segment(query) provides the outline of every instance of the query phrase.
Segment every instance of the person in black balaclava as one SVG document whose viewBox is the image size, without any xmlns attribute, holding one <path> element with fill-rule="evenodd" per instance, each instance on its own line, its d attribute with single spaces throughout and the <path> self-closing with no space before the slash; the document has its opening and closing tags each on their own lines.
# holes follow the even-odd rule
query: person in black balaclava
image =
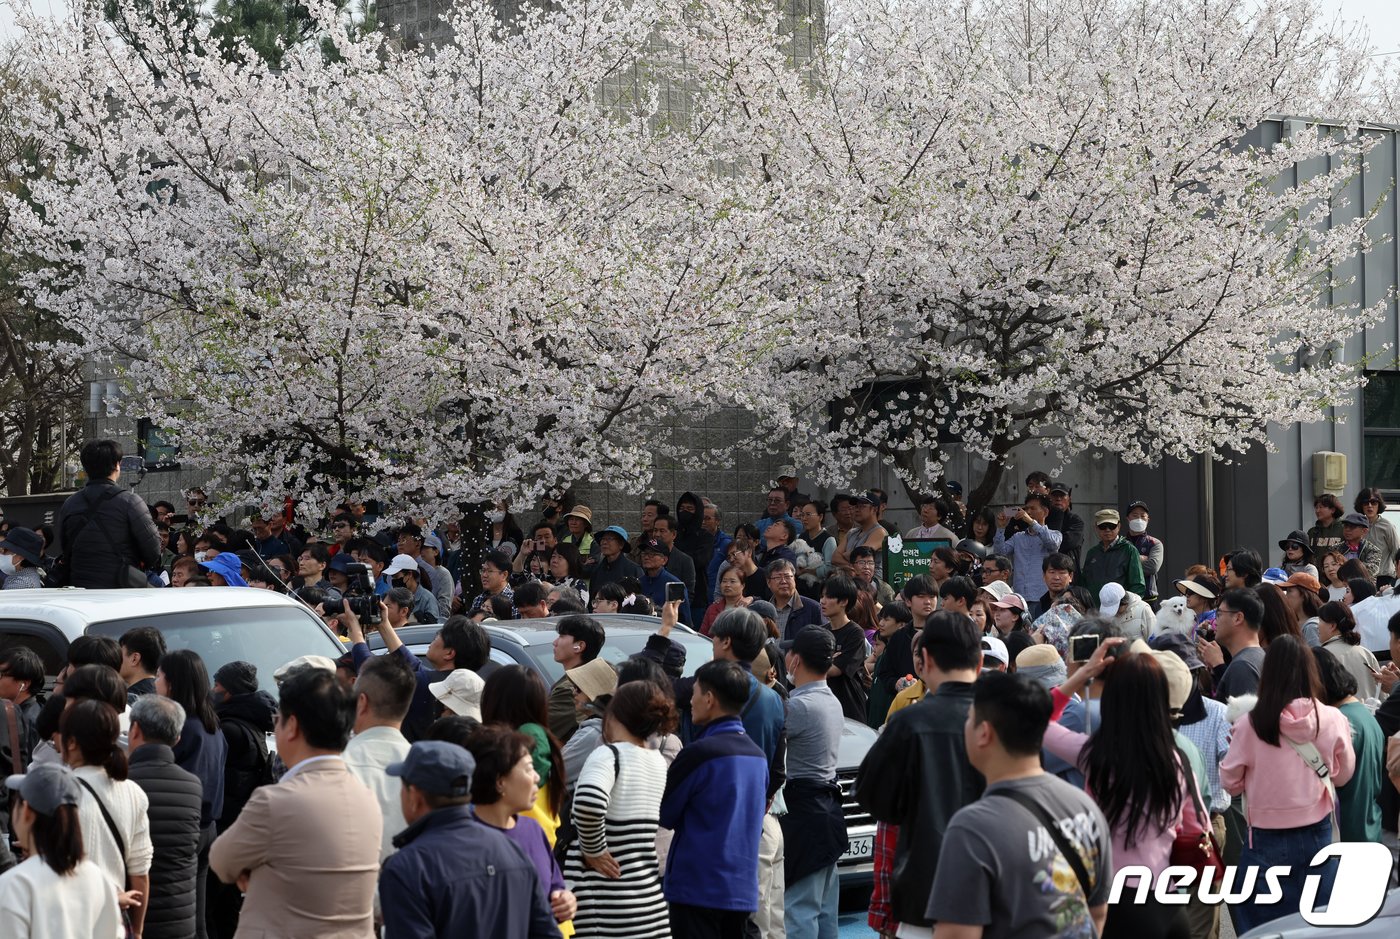
<svg viewBox="0 0 1400 939">
<path fill-rule="evenodd" d="M 699 623 L 703 618 L 710 594 L 707 573 L 714 548 L 714 536 L 702 528 L 703 514 L 703 500 L 695 493 L 687 491 L 681 494 L 676 505 L 675 518 L 677 526 L 675 548 L 687 554 L 694 562 L 696 573 L 695 589 L 691 596 L 693 621 Z"/>
</svg>

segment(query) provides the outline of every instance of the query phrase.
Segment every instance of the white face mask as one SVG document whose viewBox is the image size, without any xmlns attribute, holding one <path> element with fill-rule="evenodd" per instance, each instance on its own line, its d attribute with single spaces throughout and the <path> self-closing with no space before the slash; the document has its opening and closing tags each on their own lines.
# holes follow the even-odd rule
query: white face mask
<svg viewBox="0 0 1400 939">
<path fill-rule="evenodd" d="M 13 556 L 7 554 L 5 555 L 0 555 L 0 572 L 7 576 L 15 574 L 16 570 L 15 564 Z"/>
<path fill-rule="evenodd" d="M 193 558 L 199 563 L 203 563 L 208 559 L 208 555 L 207 551 L 196 551 Z"/>
<path fill-rule="evenodd" d="M 1135 518 L 1128 521 L 1128 527 L 1131 532 L 1135 534 L 1140 534 L 1146 531 L 1148 523 L 1146 519 L 1142 518 Z"/>
<path fill-rule="evenodd" d="M 488 520 L 493 524 L 497 524 L 503 522 L 506 514 L 502 511 L 493 511 L 488 514 Z"/>
</svg>

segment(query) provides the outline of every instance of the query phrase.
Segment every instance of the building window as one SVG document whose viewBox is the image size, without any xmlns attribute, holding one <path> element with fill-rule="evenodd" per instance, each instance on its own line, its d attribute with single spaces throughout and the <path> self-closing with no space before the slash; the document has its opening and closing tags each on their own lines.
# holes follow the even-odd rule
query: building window
<svg viewBox="0 0 1400 939">
<path fill-rule="evenodd" d="M 1400 492 L 1400 372 L 1369 372 L 1363 394 L 1363 444 L 1364 454 L 1363 479 L 1368 486 L 1373 486 L 1389 492 Z"/>
<path fill-rule="evenodd" d="M 167 439 L 164 431 L 147 418 L 138 420 L 137 431 L 138 454 L 145 460 L 147 471 L 160 471 L 179 469 L 179 446 Z"/>
</svg>

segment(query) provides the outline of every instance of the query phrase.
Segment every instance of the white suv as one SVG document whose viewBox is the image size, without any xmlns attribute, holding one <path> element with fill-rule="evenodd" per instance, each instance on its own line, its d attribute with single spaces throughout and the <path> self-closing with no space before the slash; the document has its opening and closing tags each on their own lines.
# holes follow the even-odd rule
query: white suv
<svg viewBox="0 0 1400 939">
<path fill-rule="evenodd" d="M 246 660 L 257 667 L 260 688 L 276 695 L 273 670 L 296 657 L 313 653 L 337 659 L 346 649 L 317 616 L 304 605 L 282 594 L 255 588 L 205 587 L 177 589 L 93 590 L 74 588 L 0 591 L 0 649 L 26 645 L 39 656 L 51 681 L 65 662 L 70 641 L 86 633 L 118 638 L 129 629 L 148 625 L 162 631 L 168 649 L 192 649 L 201 656 L 211 677 L 224 663 Z"/>
</svg>

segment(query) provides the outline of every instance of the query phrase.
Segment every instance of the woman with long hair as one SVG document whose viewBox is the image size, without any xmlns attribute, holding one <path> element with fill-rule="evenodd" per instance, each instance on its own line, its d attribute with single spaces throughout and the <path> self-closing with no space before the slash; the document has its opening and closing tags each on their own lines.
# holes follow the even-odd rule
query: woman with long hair
<svg viewBox="0 0 1400 939">
<path fill-rule="evenodd" d="M 1283 635 L 1270 644 L 1265 656 L 1256 699 L 1250 712 L 1235 720 L 1230 748 L 1220 767 L 1221 783 L 1232 796 L 1244 793 L 1248 833 L 1240 860 L 1240 868 L 1252 868 L 1257 879 L 1255 891 L 1264 892 L 1264 869 L 1280 866 L 1292 867 L 1290 873 L 1276 880 L 1284 895 L 1277 903 L 1255 904 L 1252 899 L 1233 908 L 1236 927 L 1241 934 L 1299 907 L 1305 880 L 1320 873 L 1309 866 L 1315 853 L 1333 841 L 1332 814 L 1336 803 L 1332 785 L 1344 785 L 1353 775 L 1355 760 L 1349 724 L 1341 712 L 1318 701 L 1320 685 L 1314 657 L 1302 640 Z M 1330 895 L 1336 862 L 1329 862 L 1322 870 L 1316 904 L 1325 904 Z M 1322 779 L 1309 762 L 1313 755 L 1297 748 L 1314 748 L 1327 770 L 1328 780 Z"/>
<path fill-rule="evenodd" d="M 1378 686 L 1374 675 L 1381 668 L 1374 654 L 1360 643 L 1360 637 L 1355 619 L 1349 607 L 1342 603 L 1333 601 L 1323 604 L 1318 613 L 1318 635 L 1321 647 L 1330 651 L 1355 679 L 1358 696 L 1363 700 L 1378 697 Z"/>
<path fill-rule="evenodd" d="M 666 786 L 667 762 L 659 750 L 649 748 L 648 739 L 672 731 L 678 721 L 671 696 L 651 681 L 636 681 L 620 686 L 610 701 L 603 724 L 606 744 L 595 749 L 586 762 L 574 789 L 573 818 L 579 838 L 569 846 L 565 862 L 566 878 L 574 885 L 579 907 L 574 922 L 578 938 L 596 937 L 649 939 L 670 936 L 666 901 L 661 891 L 656 842 L 660 804 Z"/>
<path fill-rule="evenodd" d="M 71 702 L 60 717 L 60 752 L 81 788 L 78 814 L 84 855 L 98 866 L 119 895 L 119 903 L 128 907 L 134 933 L 142 930 L 149 894 L 149 873 L 154 853 L 150 834 L 148 797 L 138 784 L 128 778 L 127 756 L 118 743 L 119 723 L 116 709 L 104 702 L 88 699 Z"/>
<path fill-rule="evenodd" d="M 1165 671 L 1151 654 L 1127 654 L 1122 639 L 1106 640 L 1055 694 L 1058 713 L 1093 678 L 1102 675 L 1099 722 L 1090 735 L 1074 731 L 1052 720 L 1043 739 L 1046 751 L 1075 766 L 1084 774 L 1087 789 L 1102 809 L 1112 831 L 1114 867 L 1137 865 L 1150 869 L 1155 878 L 1170 866 L 1171 849 L 1178 834 L 1202 835 L 1204 808 L 1192 803 L 1191 768 L 1175 743 Z M 1111 906 L 1102 937 L 1139 939 L 1188 939 L 1189 927 L 1184 906 L 1166 906 L 1151 898 L 1145 904 L 1123 903 Z"/>
<path fill-rule="evenodd" d="M 531 755 L 534 768 L 539 778 L 539 790 L 534 806 L 523 814 L 534 819 L 544 831 L 552 846 L 559 823 L 559 814 L 566 786 L 566 779 L 561 744 L 548 727 L 548 690 L 537 673 L 517 665 L 499 667 L 486 678 L 481 697 L 481 724 L 501 723 L 527 736 L 532 740 Z"/>
<path fill-rule="evenodd" d="M 96 864 L 86 859 L 78 812 L 83 790 L 70 769 L 60 763 L 33 767 L 26 775 L 10 778 L 10 788 L 17 796 L 10 816 L 15 836 L 27 859 L 0 876 L 0 935 L 10 939 L 57 936 L 120 936 L 122 925 L 116 889 Z"/>
<path fill-rule="evenodd" d="M 996 514 L 992 508 L 984 507 L 969 519 L 966 535 L 985 546 L 990 547 L 999 527 Z"/>
<path fill-rule="evenodd" d="M 728 567 L 719 578 L 718 597 L 707 609 L 700 627 L 700 632 L 706 636 L 710 636 L 710 629 L 714 621 L 724 610 L 737 607 L 747 607 L 752 599 L 744 595 L 744 579 L 738 570 Z"/>
<path fill-rule="evenodd" d="M 531 737 L 500 724 L 479 726 L 467 737 L 464 746 L 474 757 L 476 764 L 471 780 L 471 808 L 477 821 L 499 831 L 516 844 L 536 868 L 545 897 L 558 923 L 565 924 L 573 917 L 576 907 L 574 895 L 567 888 L 548 839 L 538 822 L 525 814 L 534 806 L 538 796 L 539 780 L 530 754 L 535 742 Z"/>
<path fill-rule="evenodd" d="M 227 737 L 221 732 L 211 693 L 212 683 L 201 657 L 191 649 L 169 651 L 161 658 L 156 675 L 156 692 L 180 704 L 187 715 L 179 739 L 172 750 L 176 764 L 199 778 L 203 788 L 201 804 L 201 830 L 196 875 L 196 935 L 201 939 L 205 936 L 209 850 L 217 834 L 217 823 L 223 812 L 225 774 L 228 750 Z"/>
<path fill-rule="evenodd" d="M 1259 632 L 1260 644 L 1266 648 L 1273 640 L 1282 635 L 1291 635 L 1301 639 L 1302 635 L 1296 617 L 1278 586 L 1271 583 L 1261 583 L 1253 589 L 1264 606 L 1264 614 Z"/>
</svg>

